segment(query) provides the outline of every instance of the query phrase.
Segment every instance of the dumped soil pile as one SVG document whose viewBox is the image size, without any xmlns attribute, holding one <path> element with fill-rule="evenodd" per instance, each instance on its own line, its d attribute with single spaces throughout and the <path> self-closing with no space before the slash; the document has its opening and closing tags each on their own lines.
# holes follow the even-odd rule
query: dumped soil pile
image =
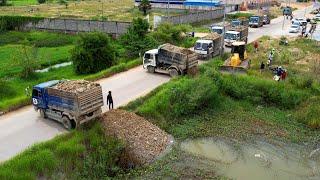
<svg viewBox="0 0 320 180">
<path fill-rule="evenodd" d="M 53 87 L 55 89 L 56 89 L 73 93 L 81 93 L 99 86 L 99 84 L 88 81 L 82 80 L 78 80 L 74 81 L 65 81 L 58 84 Z"/>
<path fill-rule="evenodd" d="M 126 153 L 128 157 L 126 161 L 132 162 L 136 165 L 143 165 L 148 164 L 154 161 L 158 156 L 162 154 L 167 147 L 172 141 L 169 135 L 156 126 L 149 122 L 143 118 L 133 113 L 122 110 L 112 110 L 106 113 L 102 116 L 102 120 L 106 131 L 105 131 L 107 135 L 113 136 L 124 141 L 126 145 Z"/>
<path fill-rule="evenodd" d="M 174 53 L 181 54 L 185 55 L 194 54 L 194 52 L 186 48 L 184 48 L 172 45 L 172 44 L 167 43 L 167 44 L 162 45 L 161 51 L 162 50 L 167 51 L 167 53 Z"/>
<path fill-rule="evenodd" d="M 209 34 L 202 38 L 203 39 L 209 39 L 213 40 L 223 37 L 221 36 L 217 33 L 213 32 L 214 33 L 207 33 Z"/>
</svg>

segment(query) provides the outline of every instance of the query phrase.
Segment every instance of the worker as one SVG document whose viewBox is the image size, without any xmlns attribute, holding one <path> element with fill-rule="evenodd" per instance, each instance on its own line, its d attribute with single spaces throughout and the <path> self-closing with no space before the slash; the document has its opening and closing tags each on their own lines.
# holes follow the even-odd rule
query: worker
<svg viewBox="0 0 320 180">
<path fill-rule="evenodd" d="M 269 64 L 268 62 L 269 66 L 272 64 L 272 63 L 275 51 L 274 47 L 270 52 L 268 58 Z"/>
<path fill-rule="evenodd" d="M 255 53 L 257 53 L 258 49 L 258 42 L 256 40 L 254 43 Z"/>
<path fill-rule="evenodd" d="M 288 70 L 284 69 L 281 76 L 281 80 L 285 80 L 287 76 L 287 71 Z"/>
<path fill-rule="evenodd" d="M 263 61 L 262 61 L 260 65 L 260 73 L 263 73 L 261 72 L 265 69 L 265 65 Z"/>
<path fill-rule="evenodd" d="M 109 110 L 112 109 L 113 109 L 113 100 L 112 96 L 111 91 L 108 92 L 107 101 L 107 105 L 109 105 Z"/>
<path fill-rule="evenodd" d="M 302 36 L 303 38 L 306 32 L 306 27 L 304 26 L 303 25 L 302 30 L 301 34 L 302 32 Z"/>
</svg>

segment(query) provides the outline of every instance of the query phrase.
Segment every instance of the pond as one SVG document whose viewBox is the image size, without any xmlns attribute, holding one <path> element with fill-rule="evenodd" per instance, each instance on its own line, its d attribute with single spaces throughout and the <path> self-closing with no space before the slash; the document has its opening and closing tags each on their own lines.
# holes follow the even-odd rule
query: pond
<svg viewBox="0 0 320 180">
<path fill-rule="evenodd" d="M 320 150 L 307 150 L 304 147 L 292 144 L 286 144 L 278 142 L 276 144 L 271 144 L 261 141 L 256 141 L 253 143 L 247 143 L 224 139 L 207 138 L 203 139 L 189 140 L 181 143 L 182 150 L 208 159 L 215 163 L 217 168 L 216 170 L 218 174 L 231 178 L 242 180 L 259 179 L 259 180 L 280 179 L 320 179 Z"/>
</svg>

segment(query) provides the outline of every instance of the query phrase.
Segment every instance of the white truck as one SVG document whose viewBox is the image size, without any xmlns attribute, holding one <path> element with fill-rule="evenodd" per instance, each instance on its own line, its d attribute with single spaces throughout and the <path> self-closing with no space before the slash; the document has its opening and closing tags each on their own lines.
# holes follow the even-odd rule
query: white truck
<svg viewBox="0 0 320 180">
<path fill-rule="evenodd" d="M 186 48 L 183 48 L 172 45 L 167 43 L 162 45 L 157 48 L 159 49 L 153 49 L 146 52 L 145 53 L 143 57 L 143 68 L 148 70 L 149 73 L 153 73 L 157 71 L 160 72 L 169 72 L 170 76 L 172 77 L 186 74 L 195 72 L 194 69 L 196 69 L 198 65 L 198 55 L 194 52 Z"/>
<path fill-rule="evenodd" d="M 223 42 L 223 35 L 221 35 L 217 33 L 213 32 L 215 33 L 210 33 L 204 37 L 196 41 L 194 48 L 194 51 L 199 55 L 200 59 L 207 59 L 212 58 L 215 56 L 222 54 L 224 49 L 220 46 Z"/>
<path fill-rule="evenodd" d="M 245 41 L 243 42 L 247 43 L 248 37 L 248 27 L 246 26 L 239 26 L 237 27 L 233 27 L 228 31 L 226 33 L 224 38 L 225 46 L 231 47 L 233 42 L 240 41 Z"/>
<path fill-rule="evenodd" d="M 213 32 L 217 33 L 221 35 L 223 35 L 225 31 L 228 31 L 231 26 L 232 25 L 228 22 L 225 22 L 225 24 L 222 23 L 212 24 L 210 27 L 211 32 Z"/>
</svg>

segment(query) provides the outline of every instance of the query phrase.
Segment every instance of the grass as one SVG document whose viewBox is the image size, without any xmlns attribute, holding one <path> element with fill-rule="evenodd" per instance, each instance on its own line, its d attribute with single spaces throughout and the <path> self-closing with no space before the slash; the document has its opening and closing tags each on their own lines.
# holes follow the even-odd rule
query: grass
<svg viewBox="0 0 320 180">
<path fill-rule="evenodd" d="M 13 5 L 11 6 L 0 7 L 0 15 L 11 15 L 32 16 L 56 18 L 74 18 L 81 19 L 102 20 L 125 21 L 130 21 L 134 18 L 139 17 L 143 17 L 143 13 L 139 9 L 134 7 L 134 1 L 130 0 L 111 1 L 103 0 L 104 1 L 96 0 L 74 1 L 68 1 L 68 6 L 62 5 L 56 0 L 48 1 L 48 3 L 38 4 L 36 0 L 14 0 L 10 2 Z M 165 15 L 167 11 L 153 9 L 149 12 L 151 19 L 149 20 L 153 21 L 153 15 Z M 185 14 L 185 11 L 181 11 L 177 12 L 170 12 L 170 16 L 171 15 Z"/>
<path fill-rule="evenodd" d="M 124 144 L 121 142 L 111 137 L 107 137 L 104 133 L 104 130 L 99 122 L 94 122 L 86 127 L 67 134 L 61 135 L 47 142 L 34 145 L 27 150 L 10 160 L 0 164 L 0 179 L 35 179 L 40 178 L 53 179 L 57 178 L 68 179 L 84 179 L 88 178 L 97 179 L 112 177 L 122 171 L 120 161 L 120 157 L 124 149 Z"/>
</svg>

